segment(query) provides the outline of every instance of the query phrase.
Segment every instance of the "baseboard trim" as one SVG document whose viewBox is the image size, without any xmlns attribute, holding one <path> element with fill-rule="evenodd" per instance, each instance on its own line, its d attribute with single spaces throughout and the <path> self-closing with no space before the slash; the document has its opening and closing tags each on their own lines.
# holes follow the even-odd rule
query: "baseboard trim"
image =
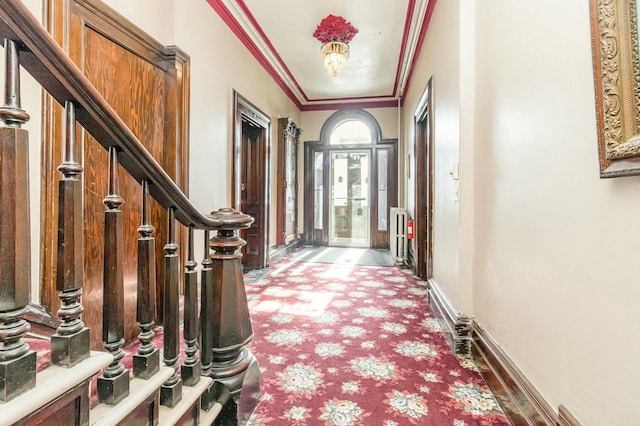
<svg viewBox="0 0 640 426">
<path fill-rule="evenodd" d="M 459 313 L 450 303 L 438 284 L 434 279 L 429 279 L 428 303 L 441 325 L 444 334 L 456 354 L 463 356 L 471 356 L 480 370 L 483 377 L 500 403 L 513 425 L 558 426 L 581 426 L 580 422 L 574 417 L 564 405 L 560 405 L 556 414 L 553 409 L 515 364 L 497 344 L 489 334 L 470 317 Z"/>
<path fill-rule="evenodd" d="M 472 348 L 471 353 L 474 361 L 480 370 L 483 377 L 500 402 L 504 410 L 514 425 L 558 425 L 558 416 L 520 370 L 480 325 L 474 324 L 472 331 Z"/>
<path fill-rule="evenodd" d="M 440 323 L 446 338 L 457 355 L 466 355 L 470 354 L 471 344 L 471 331 L 474 318 L 458 313 L 448 301 L 435 280 L 432 278 L 428 280 L 428 302 L 434 314 Z"/>
<path fill-rule="evenodd" d="M 297 239 L 285 245 L 285 244 L 274 246 L 269 249 L 269 265 L 270 265 L 280 260 L 288 254 L 300 247 L 302 247 L 305 239 L 302 233 Z"/>
</svg>

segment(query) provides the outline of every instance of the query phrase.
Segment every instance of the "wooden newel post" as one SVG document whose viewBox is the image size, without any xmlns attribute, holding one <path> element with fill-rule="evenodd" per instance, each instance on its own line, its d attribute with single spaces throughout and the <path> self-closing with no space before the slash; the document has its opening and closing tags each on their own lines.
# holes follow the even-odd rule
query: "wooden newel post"
<svg viewBox="0 0 640 426">
<path fill-rule="evenodd" d="M 0 108 L 0 118 L 7 127 L 0 128 L 0 401 L 7 401 L 35 386 L 36 355 L 22 339 L 30 327 L 24 319 L 30 297 L 30 234 L 28 176 L 28 132 L 19 126 L 30 118 L 20 107 L 20 87 L 17 46 L 13 41 L 5 40 L 6 66 L 5 97 L 5 105 Z"/>
<path fill-rule="evenodd" d="M 210 241 L 210 247 L 215 251 L 212 255 L 213 285 L 212 297 L 207 308 L 212 314 L 212 323 L 208 325 L 212 330 L 212 366 L 207 372 L 214 380 L 214 392 L 219 393 L 216 398 L 223 398 L 222 394 L 229 392 L 232 398 L 224 407 L 223 418 L 241 423 L 247 419 L 257 404 L 260 384 L 260 375 L 258 362 L 246 346 L 253 339 L 253 334 L 243 278 L 240 248 L 246 243 L 237 236 L 237 230 L 248 228 L 253 221 L 251 217 L 232 209 L 221 209 L 211 214 L 225 223 Z"/>
</svg>

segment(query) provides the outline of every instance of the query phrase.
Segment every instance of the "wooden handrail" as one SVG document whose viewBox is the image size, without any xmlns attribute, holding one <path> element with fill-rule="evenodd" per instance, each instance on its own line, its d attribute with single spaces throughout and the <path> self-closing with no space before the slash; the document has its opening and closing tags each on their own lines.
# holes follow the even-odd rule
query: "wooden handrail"
<svg viewBox="0 0 640 426">
<path fill-rule="evenodd" d="M 207 376 L 195 407 L 211 408 L 215 404 L 224 404 L 221 423 L 230 424 L 246 419 L 257 403 L 260 373 L 257 361 L 246 346 L 253 336 L 243 278 L 240 249 L 245 242 L 237 236 L 237 230 L 249 227 L 254 219 L 231 208 L 224 208 L 205 215 L 195 207 L 72 60 L 19 0 L 0 0 L 0 37 L 8 54 L 8 102 L 0 111 L 5 126 L 0 128 L 0 148 L 13 146 L 14 140 L 21 139 L 20 151 L 3 156 L 3 169 L 19 169 L 25 174 L 27 167 L 7 162 L 18 158 L 28 164 L 27 132 L 19 127 L 28 117 L 19 104 L 18 63 L 58 102 L 65 107 L 65 149 L 60 170 L 57 267 L 56 284 L 61 302 L 59 314 L 63 322 L 52 337 L 51 354 L 54 364 L 74 368 L 90 356 L 89 330 L 81 320 L 85 253 L 83 246 L 82 166 L 79 162 L 74 128 L 77 122 L 109 153 L 109 183 L 105 200 L 103 283 L 103 345 L 113 359 L 98 378 L 98 400 L 107 405 L 116 405 L 129 395 L 129 373 L 122 362 L 124 338 L 123 225 L 118 176 L 119 165 L 140 183 L 143 193 L 142 223 L 138 230 L 138 319 L 140 349 L 134 357 L 134 375 L 154 387 L 158 377 L 164 381 L 154 400 L 140 401 L 127 415 L 135 416 L 148 409 L 150 418 L 157 419 L 158 404 L 179 409 L 183 384 L 194 387 L 202 375 Z M 0 388 L 0 400 L 8 400 L 25 394 L 35 383 L 36 353 L 29 351 L 22 338 L 28 327 L 23 319 L 30 292 L 28 274 L 19 281 L 6 280 L 2 284 L 17 295 L 3 302 L 8 306 L 0 319 L 0 343 L 4 343 L 3 365 L 12 365 L 12 372 L 0 371 L 0 380 L 8 384 Z M 168 212 L 168 240 L 165 245 L 163 296 L 163 368 L 159 369 L 159 352 L 152 341 L 155 300 L 154 238 L 148 210 L 149 194 Z M 176 235 L 176 220 L 189 228 L 189 256 L 185 266 L 185 321 L 186 359 L 178 376 L 180 348 L 179 335 L 179 289 L 180 265 Z M 20 222 L 22 228 L 9 229 L 7 241 L 22 239 L 21 254 L 2 258 L 3 271 L 29 271 L 29 263 L 19 263 L 29 257 L 28 217 Z M 197 356 L 198 329 L 196 262 L 193 256 L 193 232 L 204 229 L 205 254 L 201 269 L 200 360 Z M 27 210 L 28 186 L 26 175 L 19 179 L 21 186 L 4 185 L 9 188 L 1 194 L 11 202 L 4 210 L 11 218 Z M 87 380 L 78 389 L 84 402 L 77 409 L 79 418 L 88 418 L 88 384 Z M 20 204 L 10 197 L 20 194 Z M 16 335 L 14 323 L 20 326 Z M 166 366 L 173 371 L 169 377 Z"/>
<path fill-rule="evenodd" d="M 210 214 L 204 214 L 197 209 L 157 162 L 93 85 L 50 35 L 45 30 L 20 0 L 1 0 L 0 6 L 0 38 L 20 41 L 20 63 L 51 96 L 63 106 L 67 100 L 76 104 L 76 120 L 107 150 L 115 146 L 119 152 L 118 157 L 119 162 L 138 182 L 149 181 L 149 190 L 154 199 L 165 209 L 174 208 L 175 218 L 184 225 L 206 230 L 237 229 L 248 227 L 253 221 L 250 216 L 236 213 L 229 209 L 222 209 Z"/>
</svg>

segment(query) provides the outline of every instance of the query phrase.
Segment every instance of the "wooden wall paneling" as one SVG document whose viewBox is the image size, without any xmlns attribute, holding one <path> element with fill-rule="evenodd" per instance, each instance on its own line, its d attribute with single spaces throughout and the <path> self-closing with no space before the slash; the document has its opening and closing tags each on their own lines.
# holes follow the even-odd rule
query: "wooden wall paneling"
<svg viewBox="0 0 640 426">
<path fill-rule="evenodd" d="M 48 0 L 45 6 L 49 28 L 60 44 L 67 47 L 71 58 L 75 61 L 159 163 L 184 191 L 187 185 L 189 60 L 187 55 L 177 48 L 164 47 L 98 0 Z M 85 177 L 85 243 L 87 283 L 83 299 L 85 307 L 84 322 L 91 328 L 94 347 L 100 342 L 102 267 L 96 259 L 102 259 L 102 200 L 106 193 L 106 152 L 87 134 L 83 134 Z M 133 340 L 139 332 L 135 320 L 136 268 L 136 229 L 140 225 L 141 195 L 140 185 L 121 169 L 121 194 L 125 200 L 125 264 L 124 268 L 126 325 L 126 340 Z M 45 187 L 43 202 L 55 201 L 55 185 L 58 179 L 55 169 L 61 157 L 59 107 L 45 95 L 44 110 L 44 150 L 50 152 L 43 162 Z M 55 247 L 55 236 L 50 231 L 55 228 L 54 215 L 46 208 L 43 226 L 43 246 L 46 254 L 42 269 L 41 302 L 49 313 L 55 318 L 58 303 L 52 279 L 55 275 L 54 254 L 49 252 Z M 166 243 L 166 212 L 152 201 L 151 214 L 158 244 Z M 157 250 L 158 283 L 162 283 L 162 250 Z M 158 313 L 161 313 L 162 288 L 158 288 Z"/>
<path fill-rule="evenodd" d="M 43 91 L 42 96 L 42 134 L 41 157 L 41 175 L 42 183 L 41 188 L 40 243 L 40 269 L 41 273 L 39 286 L 40 304 L 30 308 L 29 319 L 41 324 L 46 324 L 53 328 L 57 327 L 56 315 L 50 315 L 56 312 L 60 305 L 55 288 L 57 254 L 56 249 L 57 227 L 53 221 L 57 216 L 57 185 L 61 175 L 56 168 L 62 162 L 63 120 L 63 108 L 50 96 Z M 63 43 L 65 30 L 68 25 L 69 10 L 69 2 L 65 0 L 45 0 L 43 4 L 43 25 L 56 41 L 63 47 L 67 43 Z"/>
<path fill-rule="evenodd" d="M 163 163 L 168 173 L 184 193 L 188 196 L 189 183 L 188 178 L 189 153 L 190 77 L 190 66 L 189 57 L 183 50 L 176 46 L 169 46 L 164 48 L 165 90 L 165 120 L 164 133 L 165 148 L 163 152 Z M 188 228 L 178 223 L 177 230 L 178 234 L 177 239 L 181 248 L 178 253 L 181 266 L 186 263 L 186 246 L 188 239 Z M 162 320 L 162 302 L 159 302 L 158 309 L 159 321 Z M 181 275 L 180 284 L 181 290 L 184 284 Z"/>
<path fill-rule="evenodd" d="M 164 93 L 164 77 L 161 71 L 91 29 L 85 29 L 85 73 L 151 153 L 158 162 L 162 161 L 163 124 L 161 119 L 146 120 L 146 117 L 164 117 L 164 101 L 158 94 Z M 107 152 L 86 133 L 84 137 L 85 167 L 85 249 L 88 255 L 85 266 L 87 284 L 85 295 L 85 317 L 98 318 L 101 314 L 102 267 L 96 259 L 102 259 L 102 214 L 105 207 L 100 205 L 106 193 L 107 176 L 103 166 L 108 163 Z M 135 318 L 137 271 L 136 230 L 141 222 L 141 191 L 138 183 L 121 168 L 119 174 L 121 178 L 120 194 L 126 202 L 122 207 L 124 223 L 124 269 L 125 319 L 126 341 L 134 340 L 138 332 Z M 163 223 L 164 211 L 153 201 L 152 206 L 152 222 L 157 230 L 157 241 L 163 242 L 167 238 Z"/>
<path fill-rule="evenodd" d="M 90 380 L 85 380 L 70 389 L 58 398 L 50 401 L 46 404 L 31 414 L 23 418 L 20 422 L 14 423 L 14 426 L 22 426 L 49 425 L 53 424 L 62 425 L 84 425 L 89 424 L 89 413 L 90 409 L 89 392 Z"/>
</svg>

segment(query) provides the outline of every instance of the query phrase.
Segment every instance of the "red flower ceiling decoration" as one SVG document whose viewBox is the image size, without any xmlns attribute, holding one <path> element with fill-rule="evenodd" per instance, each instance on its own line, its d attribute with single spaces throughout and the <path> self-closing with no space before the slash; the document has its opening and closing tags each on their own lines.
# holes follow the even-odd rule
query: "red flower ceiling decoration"
<svg viewBox="0 0 640 426">
<path fill-rule="evenodd" d="M 333 41 L 339 41 L 347 45 L 358 32 L 356 28 L 344 19 L 344 18 L 330 14 L 320 22 L 313 35 L 313 37 L 317 39 L 323 43 L 327 43 Z"/>
</svg>

